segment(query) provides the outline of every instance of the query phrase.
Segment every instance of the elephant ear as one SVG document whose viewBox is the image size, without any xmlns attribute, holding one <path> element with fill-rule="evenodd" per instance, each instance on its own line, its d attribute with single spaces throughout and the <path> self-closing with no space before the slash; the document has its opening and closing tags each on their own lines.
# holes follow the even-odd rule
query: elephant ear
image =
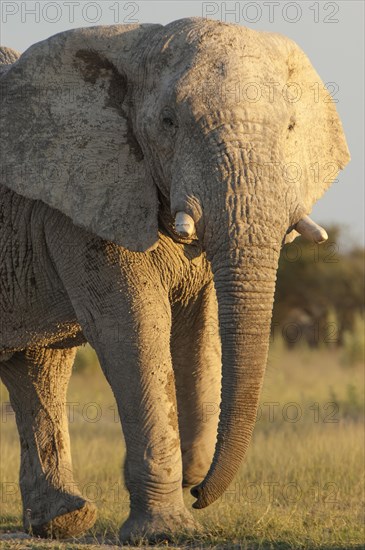
<svg viewBox="0 0 365 550">
<path fill-rule="evenodd" d="M 295 43 L 286 39 L 289 46 L 289 53 L 287 61 L 288 76 L 286 84 L 283 89 L 284 98 L 289 108 L 285 139 L 286 159 L 287 165 L 285 169 L 288 178 L 295 182 L 298 187 L 298 196 L 301 201 L 302 209 L 306 213 L 310 212 L 314 204 L 330 186 L 336 178 L 339 171 L 345 167 L 350 160 L 350 156 L 342 126 L 334 101 L 307 57 Z"/>
<path fill-rule="evenodd" d="M 78 29 L 61 33 L 31 47 L 5 73 L 1 79 L 1 144 L 2 184 L 28 198 L 40 200 L 70 217 L 75 224 L 101 237 L 134 251 L 145 251 L 156 247 L 158 239 L 158 205 L 157 190 L 148 171 L 143 153 L 133 133 L 131 91 L 138 87 L 138 69 L 142 51 L 160 25 L 115 25 L 115 26 Z"/>
</svg>

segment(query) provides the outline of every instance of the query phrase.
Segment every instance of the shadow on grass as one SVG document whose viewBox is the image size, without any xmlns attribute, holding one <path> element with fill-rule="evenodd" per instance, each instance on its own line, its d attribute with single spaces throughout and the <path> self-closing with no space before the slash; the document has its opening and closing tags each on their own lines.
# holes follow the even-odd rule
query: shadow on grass
<svg viewBox="0 0 365 550">
<path fill-rule="evenodd" d="M 9 515 L 5 514 L 0 516 L 0 535 L 7 531 L 21 531 L 22 529 L 22 525 L 20 517 L 16 515 Z"/>
<path fill-rule="evenodd" d="M 222 550 L 230 549 L 235 550 L 293 550 L 294 546 L 290 543 L 284 542 L 261 541 L 263 542 L 250 544 L 246 546 L 242 545 L 230 546 L 231 545 L 221 546 Z M 307 550 L 364 550 L 364 545 L 356 545 L 351 546 L 347 542 L 340 546 L 336 545 L 312 545 L 310 544 L 303 546 L 302 545 L 297 547 L 298 549 Z M 217 547 L 217 549 L 221 547 Z"/>
<path fill-rule="evenodd" d="M 184 541 L 167 544 L 167 540 L 163 542 L 149 545 L 145 544 L 138 546 L 128 546 L 130 550 L 140 548 L 156 548 L 187 550 L 288 550 L 292 550 L 295 548 L 299 550 L 363 550 L 365 545 L 353 545 L 346 543 L 340 545 L 300 544 L 294 547 L 293 544 L 283 541 L 261 541 L 223 542 L 219 543 L 211 541 L 201 542 L 192 542 Z M 0 545 L 3 550 L 17 550 L 21 549 L 28 550 L 76 550 L 80 549 L 101 550 L 121 548 L 115 540 L 98 540 L 94 538 L 87 537 L 79 539 L 69 539 L 64 541 L 29 538 L 21 540 L 14 532 L 14 538 L 10 538 L 9 533 L 5 541 L 0 534 Z"/>
<path fill-rule="evenodd" d="M 178 535 L 173 542 L 161 541 L 163 542 L 148 545 L 147 543 L 139 546 L 130 546 L 129 549 L 146 548 L 150 546 L 156 549 L 161 548 L 167 549 L 192 550 L 289 550 L 295 549 L 302 550 L 364 550 L 364 545 L 349 542 L 341 544 L 335 543 L 313 543 L 309 541 L 298 540 L 294 547 L 292 542 L 276 540 L 264 540 L 249 536 L 241 540 L 225 538 L 220 535 L 211 537 L 207 534 L 193 540 Z M 106 530 L 102 534 L 96 530 L 76 539 L 58 540 L 42 539 L 28 536 L 23 532 L 19 516 L 3 515 L 0 519 L 0 548 L 7 550 L 79 550 L 113 549 L 120 548 L 116 535 Z"/>
<path fill-rule="evenodd" d="M 305 544 L 299 540 L 297 545 L 284 541 L 267 541 L 259 540 L 246 540 L 239 543 L 222 542 L 218 543 L 192 544 L 181 545 L 180 548 L 195 550 L 206 550 L 210 549 L 219 550 L 294 550 L 364 550 L 364 545 L 344 543 L 342 544 L 344 545 L 332 544 L 312 544 L 309 542 Z"/>
</svg>

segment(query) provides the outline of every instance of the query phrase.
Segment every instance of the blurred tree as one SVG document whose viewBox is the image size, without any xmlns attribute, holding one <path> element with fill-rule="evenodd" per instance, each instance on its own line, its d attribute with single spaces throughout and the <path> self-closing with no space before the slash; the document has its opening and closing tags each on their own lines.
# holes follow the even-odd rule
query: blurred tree
<svg viewBox="0 0 365 550">
<path fill-rule="evenodd" d="M 283 248 L 280 259 L 273 317 L 273 326 L 276 331 L 280 329 L 286 341 L 292 346 L 303 339 L 311 346 L 322 344 L 331 345 L 343 343 L 344 331 L 352 331 L 356 317 L 364 314 L 364 296 L 365 250 L 356 246 L 348 251 L 341 251 L 339 245 L 340 229 L 337 225 L 328 229 L 329 239 L 325 244 L 319 245 L 313 244 L 299 237 L 292 243 Z"/>
</svg>

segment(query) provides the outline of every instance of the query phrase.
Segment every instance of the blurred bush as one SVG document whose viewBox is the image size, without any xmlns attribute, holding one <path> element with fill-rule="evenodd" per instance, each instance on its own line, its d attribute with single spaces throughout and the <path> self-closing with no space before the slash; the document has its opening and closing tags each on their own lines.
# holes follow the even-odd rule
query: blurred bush
<svg viewBox="0 0 365 550">
<path fill-rule="evenodd" d="M 94 372 L 99 368 L 99 364 L 98 359 L 96 353 L 92 347 L 88 344 L 80 347 L 77 352 L 73 368 L 75 372 Z"/>
<path fill-rule="evenodd" d="M 328 229 L 329 239 L 325 244 L 317 245 L 299 237 L 292 243 L 283 247 L 279 263 L 273 318 L 273 330 L 280 331 L 288 345 L 293 346 L 304 340 L 310 347 L 316 347 L 321 345 L 332 346 L 344 345 L 348 352 L 347 361 L 357 361 L 363 351 L 364 299 L 365 249 L 353 246 L 350 250 L 341 250 L 339 243 L 341 230 L 337 225 Z"/>
<path fill-rule="evenodd" d="M 343 347 L 341 361 L 346 366 L 352 366 L 363 361 L 365 354 L 365 321 L 363 316 L 357 315 L 351 330 L 345 330 L 343 336 Z"/>
</svg>

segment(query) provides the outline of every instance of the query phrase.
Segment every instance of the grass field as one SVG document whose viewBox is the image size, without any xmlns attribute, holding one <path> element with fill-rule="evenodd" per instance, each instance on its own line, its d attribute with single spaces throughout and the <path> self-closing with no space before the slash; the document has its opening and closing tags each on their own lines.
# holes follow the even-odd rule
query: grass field
<svg viewBox="0 0 365 550">
<path fill-rule="evenodd" d="M 343 362 L 343 351 L 330 349 L 310 350 L 304 347 L 289 352 L 278 339 L 271 347 L 269 362 L 254 436 L 246 461 L 232 486 L 220 500 L 205 510 L 194 512 L 204 525 L 206 535 L 200 540 L 190 541 L 176 540 L 175 547 L 193 546 L 202 548 L 283 549 L 339 549 L 364 548 L 364 395 L 363 365 L 359 362 L 349 367 Z M 5 387 L 1 387 L 2 412 L 1 435 L 1 501 L 0 528 L 2 533 L 0 544 L 4 549 L 43 548 L 63 549 L 92 548 L 99 543 L 114 545 L 120 525 L 128 514 L 128 498 L 120 475 L 124 449 L 113 397 L 91 353 L 84 351 L 78 362 L 79 366 L 72 379 L 68 393 L 70 425 L 75 476 L 84 494 L 95 501 L 99 510 L 99 518 L 94 529 L 83 539 L 61 543 L 15 538 L 11 533 L 21 530 L 21 506 L 17 480 L 19 464 L 19 448 L 14 418 L 5 405 L 8 399 Z"/>
</svg>

